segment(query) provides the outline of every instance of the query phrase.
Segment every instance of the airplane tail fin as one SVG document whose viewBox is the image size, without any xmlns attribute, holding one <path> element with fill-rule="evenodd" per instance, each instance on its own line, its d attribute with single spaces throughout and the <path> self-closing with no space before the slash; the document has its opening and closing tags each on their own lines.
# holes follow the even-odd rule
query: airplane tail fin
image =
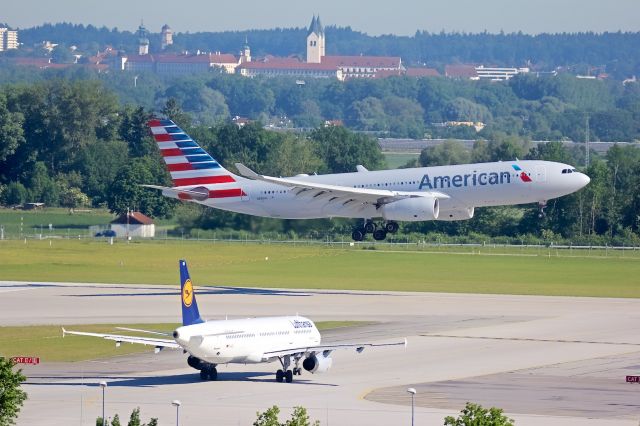
<svg viewBox="0 0 640 426">
<path fill-rule="evenodd" d="M 180 260 L 180 271 L 181 293 L 182 316 L 183 326 L 201 323 L 205 322 L 201 318 L 199 312 L 193 287 L 189 274 L 186 262 L 185 260 Z"/>
<path fill-rule="evenodd" d="M 162 156 L 169 171 L 175 187 L 196 187 L 210 193 L 206 196 L 216 198 L 221 195 L 230 196 L 244 196 L 242 189 L 238 186 L 233 184 L 231 188 L 226 184 L 222 190 L 212 190 L 210 185 L 234 183 L 238 181 L 238 177 L 227 170 L 221 165 L 195 141 L 171 120 L 165 119 L 152 119 L 147 124 L 160 150 Z M 188 193 L 180 199 L 192 199 Z"/>
</svg>

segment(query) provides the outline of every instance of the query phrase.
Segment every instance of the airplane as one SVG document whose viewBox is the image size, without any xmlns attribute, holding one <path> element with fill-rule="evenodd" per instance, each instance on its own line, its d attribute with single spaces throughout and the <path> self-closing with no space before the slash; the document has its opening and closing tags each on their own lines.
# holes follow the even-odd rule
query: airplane
<svg viewBox="0 0 640 426">
<path fill-rule="evenodd" d="M 282 368 L 276 371 L 276 381 L 291 383 L 294 375 L 301 375 L 303 369 L 313 374 L 327 372 L 332 365 L 331 352 L 341 349 L 355 349 L 359 354 L 367 347 L 375 348 L 401 345 L 406 347 L 408 341 L 385 343 L 354 343 L 321 345 L 321 335 L 313 320 L 300 316 L 261 317 L 242 319 L 204 321 L 200 315 L 193 286 L 185 260 L 180 260 L 181 301 L 182 311 L 182 326 L 171 333 L 167 333 L 129 328 L 118 328 L 127 331 L 164 336 L 173 338 L 155 338 L 73 331 L 62 328 L 63 335 L 74 335 L 98 337 L 115 341 L 117 347 L 123 342 L 154 346 L 156 354 L 165 348 L 181 349 L 188 354 L 187 362 L 189 366 L 200 371 L 200 379 L 218 380 L 217 364 L 250 364 L 280 361 Z"/>
<path fill-rule="evenodd" d="M 467 220 L 473 218 L 476 207 L 539 203 L 541 218 L 548 200 L 573 193 L 590 183 L 589 177 L 567 164 L 536 160 L 522 160 L 389 170 L 371 171 L 358 164 L 356 172 L 319 175 L 298 174 L 292 177 L 276 177 L 261 175 L 240 163 L 234 164 L 242 176 L 237 176 L 226 169 L 171 120 L 165 119 L 152 119 L 147 123 L 169 170 L 174 186 L 168 187 L 147 184 L 142 186 L 161 190 L 163 196 L 201 204 L 218 209 L 258 216 L 287 219 L 305 219 L 343 217 L 363 219 L 363 223 L 353 230 L 352 237 L 354 241 L 363 241 L 368 233 L 376 240 L 384 240 L 388 233 L 397 233 L 399 226 L 398 221 L 418 221 L 437 220 L 446 221 Z M 382 224 L 373 221 L 382 218 Z"/>
</svg>

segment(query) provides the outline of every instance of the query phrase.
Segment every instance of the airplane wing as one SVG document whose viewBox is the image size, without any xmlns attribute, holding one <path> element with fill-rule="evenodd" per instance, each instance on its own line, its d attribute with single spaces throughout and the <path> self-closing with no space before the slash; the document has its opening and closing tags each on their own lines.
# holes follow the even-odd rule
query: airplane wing
<svg viewBox="0 0 640 426">
<path fill-rule="evenodd" d="M 278 357 L 288 355 L 302 355 L 323 352 L 326 356 L 334 350 L 343 349 L 354 349 L 360 354 L 365 348 L 370 347 L 402 346 L 407 346 L 407 339 L 401 342 L 383 343 L 353 343 L 329 345 L 321 345 L 280 350 L 265 352 L 264 355 L 268 357 Z"/>
<path fill-rule="evenodd" d="M 333 200 L 337 199 L 344 200 L 358 201 L 363 203 L 380 205 L 386 204 L 406 198 L 431 196 L 435 198 L 444 199 L 450 198 L 447 194 L 436 191 L 396 191 L 379 189 L 361 188 L 357 188 L 304 181 L 293 178 L 278 178 L 258 174 L 241 163 L 234 163 L 241 174 L 248 178 L 277 184 L 293 188 L 298 188 L 297 196 L 308 191 L 314 191 L 314 197 L 324 196 L 329 197 Z"/>
<path fill-rule="evenodd" d="M 63 337 L 67 334 L 74 335 L 97 337 L 109 340 L 112 340 L 119 344 L 123 342 L 130 343 L 134 343 L 153 346 L 158 350 L 164 348 L 181 348 L 181 346 L 173 340 L 167 339 L 151 338 L 109 334 L 96 333 L 73 331 L 69 331 L 63 328 L 62 327 Z M 135 331 L 141 331 L 140 329 Z"/>
</svg>

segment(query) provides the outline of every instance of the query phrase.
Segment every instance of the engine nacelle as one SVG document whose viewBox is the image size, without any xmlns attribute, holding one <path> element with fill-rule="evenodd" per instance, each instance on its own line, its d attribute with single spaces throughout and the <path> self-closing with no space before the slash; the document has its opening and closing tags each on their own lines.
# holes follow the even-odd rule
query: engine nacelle
<svg viewBox="0 0 640 426">
<path fill-rule="evenodd" d="M 382 215 L 385 220 L 400 221 L 417 221 L 436 220 L 439 216 L 439 202 L 437 198 L 426 196 L 424 197 L 415 197 L 403 199 L 382 205 L 380 208 Z"/>
<path fill-rule="evenodd" d="M 191 355 L 187 358 L 187 362 L 189 366 L 193 368 L 201 371 L 205 363 L 197 357 Z"/>
<path fill-rule="evenodd" d="M 473 218 L 474 214 L 474 207 L 465 208 L 454 210 L 440 211 L 440 214 L 438 218 L 439 221 L 450 221 L 467 220 Z"/>
<path fill-rule="evenodd" d="M 323 373 L 328 371 L 332 365 L 332 358 L 328 356 L 324 356 L 321 352 L 320 354 L 313 355 L 306 358 L 303 362 L 303 368 L 308 371 L 312 373 Z"/>
</svg>

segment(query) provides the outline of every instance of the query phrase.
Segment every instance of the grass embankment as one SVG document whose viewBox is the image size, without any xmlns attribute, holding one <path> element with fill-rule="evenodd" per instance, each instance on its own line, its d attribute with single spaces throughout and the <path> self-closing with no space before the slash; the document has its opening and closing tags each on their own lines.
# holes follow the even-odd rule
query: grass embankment
<svg viewBox="0 0 640 426">
<path fill-rule="evenodd" d="M 494 248 L 428 248 L 424 251 L 408 251 L 362 250 L 360 246 L 340 248 L 320 246 L 269 244 L 221 243 L 189 241 L 166 241 L 127 243 L 119 241 L 113 245 L 100 241 L 57 240 L 51 241 L 0 241 L 0 280 L 125 283 L 178 284 L 178 259 L 188 260 L 193 280 L 198 285 L 213 285 L 259 287 L 342 289 L 553 295 L 616 297 L 640 297 L 640 252 Z"/>
<path fill-rule="evenodd" d="M 10 357 L 17 356 L 29 356 L 40 357 L 41 362 L 68 362 L 103 358 L 152 351 L 152 347 L 143 345 L 122 343 L 119 348 L 115 346 L 115 342 L 94 337 L 69 335 L 64 338 L 62 336 L 62 326 L 46 326 L 0 327 L 0 356 Z M 64 326 L 68 330 L 100 333 L 150 336 L 147 334 L 140 334 L 116 329 L 116 327 L 124 327 L 165 332 L 171 332 L 181 324 L 174 323 L 159 323 L 157 324 L 111 324 L 89 325 L 74 325 Z M 323 330 L 364 325 L 368 322 L 348 321 L 326 321 L 315 323 L 319 330 Z"/>
</svg>

